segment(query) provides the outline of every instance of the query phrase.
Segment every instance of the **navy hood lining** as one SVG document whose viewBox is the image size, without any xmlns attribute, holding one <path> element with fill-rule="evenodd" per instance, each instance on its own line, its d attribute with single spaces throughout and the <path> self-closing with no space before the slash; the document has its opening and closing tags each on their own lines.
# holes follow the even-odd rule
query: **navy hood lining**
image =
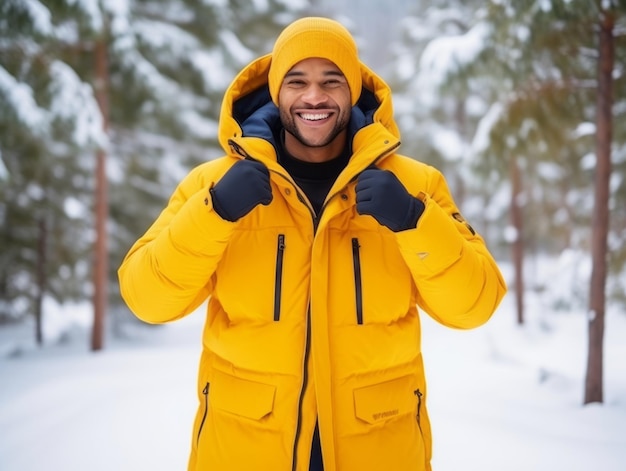
<svg viewBox="0 0 626 471">
<path fill-rule="evenodd" d="M 278 108 L 272 102 L 267 85 L 266 85 L 236 100 L 233 105 L 233 117 L 240 125 L 243 137 L 256 137 L 265 139 L 277 147 L 275 143 L 279 132 L 282 127 Z M 357 131 L 373 122 L 373 115 L 379 105 L 374 93 L 363 87 L 361 96 L 356 104 L 352 109 L 348 130 L 350 143 Z"/>
</svg>

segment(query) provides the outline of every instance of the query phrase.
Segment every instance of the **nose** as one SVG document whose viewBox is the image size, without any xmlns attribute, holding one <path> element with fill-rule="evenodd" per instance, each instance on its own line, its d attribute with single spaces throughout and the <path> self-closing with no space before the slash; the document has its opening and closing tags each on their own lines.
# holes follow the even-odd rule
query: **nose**
<svg viewBox="0 0 626 471">
<path fill-rule="evenodd" d="M 302 100 L 307 103 L 313 105 L 317 105 L 326 101 L 327 100 L 327 96 L 324 90 L 319 85 L 315 84 L 310 84 L 304 92 L 302 96 Z"/>
</svg>

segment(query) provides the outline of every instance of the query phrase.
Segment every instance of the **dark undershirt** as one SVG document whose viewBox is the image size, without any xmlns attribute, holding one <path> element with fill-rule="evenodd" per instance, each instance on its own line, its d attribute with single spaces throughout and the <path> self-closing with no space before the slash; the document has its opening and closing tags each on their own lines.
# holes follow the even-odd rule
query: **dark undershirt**
<svg viewBox="0 0 626 471">
<path fill-rule="evenodd" d="M 278 161 L 287 171 L 298 185 L 303 191 L 311 203 L 315 211 L 316 215 L 320 214 L 324 201 L 337 177 L 346 166 L 350 158 L 350 151 L 347 145 L 340 155 L 328 161 L 319 163 L 313 163 L 300 160 L 294 157 L 287 152 L 284 146 L 284 131 L 279 141 L 278 156 Z"/>
<path fill-rule="evenodd" d="M 279 163 L 283 166 L 302 190 L 313 206 L 316 216 L 320 215 L 326 197 L 335 181 L 350 159 L 350 148 L 346 145 L 341 154 L 329 161 L 318 163 L 313 163 L 300 160 L 289 154 L 284 147 L 284 129 L 278 142 L 278 147 L 277 151 Z M 312 443 L 309 471 L 323 471 L 322 457 L 318 427 L 316 423 Z"/>
</svg>

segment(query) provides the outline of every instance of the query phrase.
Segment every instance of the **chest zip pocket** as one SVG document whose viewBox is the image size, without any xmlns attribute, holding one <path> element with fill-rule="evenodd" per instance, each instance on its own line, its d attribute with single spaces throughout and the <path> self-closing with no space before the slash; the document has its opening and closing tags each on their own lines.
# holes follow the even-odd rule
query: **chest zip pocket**
<svg viewBox="0 0 626 471">
<path fill-rule="evenodd" d="M 283 263 L 285 247 L 285 234 L 279 234 L 278 236 L 276 260 L 275 282 L 274 299 L 274 321 L 280 321 L 282 286 L 282 281 Z"/>
<path fill-rule="evenodd" d="M 363 313 L 361 269 L 360 254 L 360 247 L 358 238 L 352 238 L 352 249 L 354 273 L 355 293 L 356 312 L 357 324 L 362 325 L 363 323 Z"/>
</svg>

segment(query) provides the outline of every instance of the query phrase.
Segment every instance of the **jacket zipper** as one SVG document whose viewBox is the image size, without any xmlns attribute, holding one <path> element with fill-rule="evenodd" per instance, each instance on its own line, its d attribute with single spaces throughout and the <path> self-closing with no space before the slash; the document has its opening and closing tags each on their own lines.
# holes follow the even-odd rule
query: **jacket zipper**
<svg viewBox="0 0 626 471">
<path fill-rule="evenodd" d="M 199 444 L 200 437 L 207 417 L 209 404 L 208 398 L 209 394 L 209 389 L 210 385 L 209 382 L 207 382 L 202 392 L 204 396 L 204 406 L 205 404 L 203 416 L 199 426 L 197 437 L 197 444 Z"/>
<path fill-rule="evenodd" d="M 274 307 L 274 321 L 280 321 L 281 304 L 282 284 L 283 262 L 285 247 L 285 234 L 279 234 L 278 237 L 277 248 L 276 263 L 275 284 Z"/>
<path fill-rule="evenodd" d="M 357 324 L 362 325 L 363 323 L 363 314 L 362 291 L 361 266 L 360 257 L 360 247 L 358 238 L 352 238 L 352 248 L 354 272 L 355 291 L 356 311 Z"/>
<path fill-rule="evenodd" d="M 297 421 L 293 448 L 292 471 L 296 471 L 297 467 L 297 448 L 300 437 L 302 425 L 302 407 L 304 399 L 304 394 L 308 384 L 308 361 L 310 353 L 311 337 L 311 306 L 309 301 L 307 311 L 307 320 L 305 344 L 305 348 L 303 362 L 303 379 L 298 401 Z M 302 203 L 308 208 L 312 216 L 313 230 L 315 236 L 323 208 L 318 215 L 307 202 L 298 189 L 297 185 L 294 185 L 298 199 Z"/>
<path fill-rule="evenodd" d="M 421 416 L 420 418 L 421 410 L 421 403 L 423 394 L 419 388 L 414 391 L 414 393 L 417 398 L 417 408 L 416 419 L 421 432 Z"/>
<path fill-rule="evenodd" d="M 302 408 L 304 395 L 308 382 L 308 360 L 310 352 L 311 337 L 310 333 L 311 325 L 311 320 L 310 301 L 307 313 L 306 341 L 305 346 L 303 372 L 303 379 L 298 404 L 298 412 L 295 437 L 294 439 L 293 454 L 292 471 L 296 471 L 297 465 L 297 446 L 300 438 L 302 418 Z M 358 278 L 357 289 L 357 323 L 363 324 L 362 314 L 361 272 L 360 267 L 359 247 L 358 238 L 352 239 L 353 249 L 353 255 L 355 258 L 355 282 Z M 318 214 L 307 203 L 296 185 L 295 186 L 298 200 L 308 207 L 312 217 L 314 235 L 316 234 L 322 214 L 328 203 L 337 193 L 326 197 L 326 202 Z M 372 163 L 373 164 L 383 156 L 395 150 L 401 144 L 397 143 L 376 158 Z M 289 182 L 291 180 L 285 177 Z"/>
<path fill-rule="evenodd" d="M 302 385 L 298 402 L 298 411 L 296 427 L 293 450 L 292 471 L 296 471 L 297 467 L 297 448 L 300 436 L 302 424 L 302 407 L 304 398 L 304 394 L 308 383 L 308 360 L 310 352 L 310 336 L 311 321 L 310 302 L 307 311 L 307 318 L 306 339 L 304 356 L 303 375 Z"/>
</svg>

